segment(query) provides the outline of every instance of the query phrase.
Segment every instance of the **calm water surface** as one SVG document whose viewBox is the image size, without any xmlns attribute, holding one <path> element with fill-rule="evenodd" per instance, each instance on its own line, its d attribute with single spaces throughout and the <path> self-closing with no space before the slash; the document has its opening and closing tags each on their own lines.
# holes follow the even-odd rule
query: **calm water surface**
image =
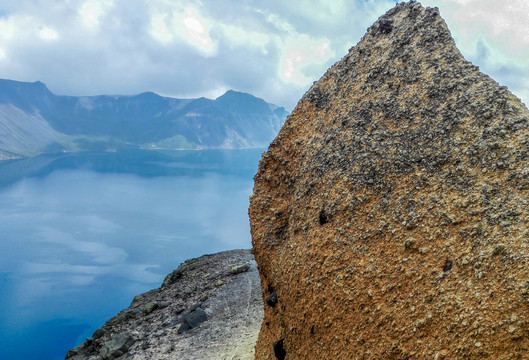
<svg viewBox="0 0 529 360">
<path fill-rule="evenodd" d="M 84 153 L 49 155 L 21 160 L 0 162 L 0 353 L 4 359 L 47 360 L 63 359 L 67 350 L 83 341 L 107 319 L 129 305 L 134 295 L 159 286 L 164 277 L 186 259 L 217 251 L 251 247 L 247 210 L 257 164 L 263 149 L 253 150 L 160 151 L 129 150 L 112 153 Z"/>
</svg>

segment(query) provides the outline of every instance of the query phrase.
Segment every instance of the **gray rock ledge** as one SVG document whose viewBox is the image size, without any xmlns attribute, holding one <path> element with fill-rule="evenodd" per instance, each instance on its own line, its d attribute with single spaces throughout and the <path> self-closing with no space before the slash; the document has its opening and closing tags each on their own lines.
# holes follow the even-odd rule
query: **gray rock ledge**
<svg viewBox="0 0 529 360">
<path fill-rule="evenodd" d="M 129 307 L 120 312 L 108 321 L 81 345 L 70 350 L 66 356 L 67 360 L 156 360 L 161 359 L 198 360 L 202 359 L 243 360 L 254 358 L 254 348 L 263 316 L 263 307 L 258 270 L 252 254 L 247 250 L 232 250 L 187 260 L 166 277 L 161 287 L 136 296 Z"/>
</svg>

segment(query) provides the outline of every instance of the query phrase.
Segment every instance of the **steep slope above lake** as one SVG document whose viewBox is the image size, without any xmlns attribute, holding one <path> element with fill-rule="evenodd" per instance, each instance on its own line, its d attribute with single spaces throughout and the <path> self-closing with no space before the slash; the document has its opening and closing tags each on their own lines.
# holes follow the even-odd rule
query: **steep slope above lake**
<svg viewBox="0 0 529 360">
<path fill-rule="evenodd" d="M 68 352 L 66 359 L 75 360 L 125 359 L 136 360 L 153 359 L 203 360 L 218 359 L 229 359 L 250 360 L 254 358 L 254 348 L 262 318 L 263 309 L 258 272 L 254 259 L 249 250 L 232 250 L 185 261 L 174 271 L 166 277 L 161 287 L 135 297 L 130 307 L 124 310 L 108 321 L 84 343 Z"/>
</svg>

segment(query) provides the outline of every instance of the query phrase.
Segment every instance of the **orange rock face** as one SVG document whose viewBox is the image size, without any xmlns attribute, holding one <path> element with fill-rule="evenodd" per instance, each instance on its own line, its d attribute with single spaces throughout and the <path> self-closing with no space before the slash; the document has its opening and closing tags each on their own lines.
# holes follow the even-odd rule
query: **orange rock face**
<svg viewBox="0 0 529 360">
<path fill-rule="evenodd" d="M 529 111 L 513 94 L 463 59 L 437 9 L 425 8 L 416 2 L 398 4 L 369 28 L 365 36 L 305 94 L 260 162 L 249 210 L 254 251 L 260 270 L 266 312 L 256 349 L 256 359 L 529 359 Z"/>
</svg>

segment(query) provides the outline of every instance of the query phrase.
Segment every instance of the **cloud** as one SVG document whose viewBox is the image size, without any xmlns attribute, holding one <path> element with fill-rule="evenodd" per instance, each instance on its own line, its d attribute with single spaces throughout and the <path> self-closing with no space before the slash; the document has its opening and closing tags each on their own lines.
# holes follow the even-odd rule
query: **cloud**
<svg viewBox="0 0 529 360">
<path fill-rule="evenodd" d="M 92 285 L 96 282 L 98 277 L 111 276 L 117 279 L 128 279 L 129 283 L 136 282 L 147 284 L 159 283 L 161 278 L 159 274 L 152 271 L 158 267 L 156 265 L 134 264 L 119 263 L 112 265 L 80 265 L 65 263 L 31 262 L 24 262 L 19 272 L 20 278 L 16 286 L 16 291 L 12 295 L 16 299 L 17 305 L 28 305 L 33 303 L 42 301 L 44 298 L 48 298 L 74 291 L 79 292 L 81 287 L 87 287 Z M 105 282 L 100 281 L 96 286 L 101 286 Z"/>
<path fill-rule="evenodd" d="M 57 31 L 52 28 L 48 27 L 42 27 L 39 32 L 40 37 L 45 40 L 55 40 L 59 38 L 59 33 L 58 35 Z"/>
<path fill-rule="evenodd" d="M 97 29 L 99 26 L 102 18 L 106 15 L 108 11 L 114 4 L 114 2 L 109 0 L 102 1 L 94 0 L 90 0 L 83 3 L 78 10 L 78 12 L 82 19 L 85 26 L 92 29 Z"/>
<path fill-rule="evenodd" d="M 168 4 L 166 3 L 152 2 L 150 8 L 150 23 L 148 31 L 152 38 L 164 45 L 175 44 L 186 44 L 197 51 L 204 56 L 214 56 L 217 50 L 217 44 L 211 37 L 211 28 L 214 20 L 203 15 L 199 7 L 187 3 L 176 2 Z"/>
<path fill-rule="evenodd" d="M 71 253 L 76 253 L 75 258 L 81 262 L 85 262 L 84 258 L 87 258 L 88 262 L 97 264 L 106 265 L 126 262 L 128 256 L 125 250 L 117 247 L 113 247 L 101 242 L 79 240 L 69 232 L 60 231 L 54 228 L 44 227 L 40 229 L 38 236 L 41 243 L 48 243 L 40 245 L 47 248 L 51 244 L 58 245 L 63 252 L 66 250 Z M 86 231 L 94 231 L 91 227 L 79 222 L 79 225 Z M 69 221 L 75 222 L 77 219 L 69 219 Z"/>
<path fill-rule="evenodd" d="M 279 71 L 280 79 L 285 83 L 293 83 L 300 86 L 305 86 L 313 80 L 310 76 L 313 72 L 304 72 L 311 65 L 317 65 L 330 59 L 334 54 L 330 49 L 330 45 L 328 39 L 312 39 L 305 34 L 302 35 L 290 36 L 281 47 L 282 49 L 279 67 Z"/>
<path fill-rule="evenodd" d="M 394 0 L 367 0 L 345 1 L 301 0 L 296 2 L 273 0 L 262 2 L 239 0 L 221 0 L 206 2 L 195 0 L 154 0 L 146 2 L 138 0 L 88 1 L 53 0 L 51 4 L 26 0 L 8 1 L 0 5 L 0 65 L 0 77 L 26 81 L 43 80 L 54 93 L 76 95 L 117 94 L 135 94 L 149 90 L 163 95 L 180 97 L 215 96 L 230 88 L 251 93 L 291 109 L 311 84 L 358 42 L 372 22 L 395 4 Z M 505 3 L 489 0 L 425 0 L 422 4 L 439 7 L 464 55 L 521 96 L 527 92 L 529 75 L 526 61 L 529 47 L 528 4 L 525 0 L 515 0 Z M 480 56 L 478 42 L 488 49 L 487 57 Z M 516 84 L 509 82 L 518 76 L 522 78 Z"/>
</svg>

